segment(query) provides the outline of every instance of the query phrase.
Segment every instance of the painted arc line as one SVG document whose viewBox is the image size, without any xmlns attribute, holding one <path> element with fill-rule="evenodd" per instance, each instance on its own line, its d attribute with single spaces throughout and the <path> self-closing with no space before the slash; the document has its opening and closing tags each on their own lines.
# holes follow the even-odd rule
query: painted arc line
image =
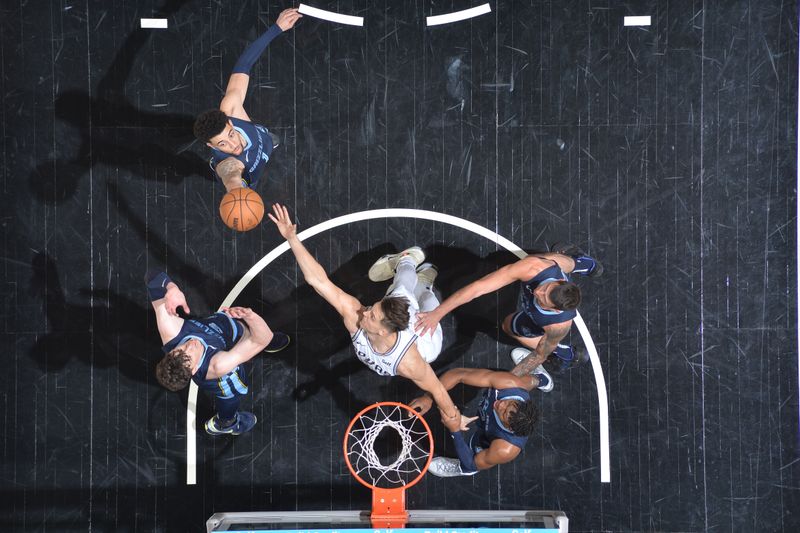
<svg viewBox="0 0 800 533">
<path fill-rule="evenodd" d="M 300 3 L 299 8 L 298 7 L 299 13 L 321 19 L 348 25 L 359 26 L 363 26 L 363 17 L 344 15 L 320 9 Z"/>
<path fill-rule="evenodd" d="M 797 260 L 796 265 L 800 265 L 800 198 L 797 198 L 796 213 L 796 248 Z M 797 355 L 798 359 L 798 422 L 800 428 L 800 336 L 798 336 L 798 351 Z M 798 309 L 800 307 L 800 268 L 796 268 Z M 797 125 L 800 125 L 800 77 L 798 77 L 798 106 Z M 796 161 L 800 161 L 800 127 L 797 130 L 797 157 Z M 800 188 L 800 165 L 797 168 L 797 181 L 796 186 Z M 800 328 L 800 314 L 798 317 L 798 328 Z M 798 56 L 798 65 L 800 68 L 800 56 Z M 798 42 L 798 52 L 800 52 L 800 42 Z"/>
<path fill-rule="evenodd" d="M 651 26 L 651 16 L 624 16 L 624 26 Z"/>
<path fill-rule="evenodd" d="M 411 218 L 443 223 L 467 230 L 495 243 L 520 258 L 526 257 L 527 253 L 514 243 L 489 229 L 464 219 L 450 215 L 426 210 L 399 208 L 389 208 L 363 211 L 340 216 L 321 223 L 298 233 L 298 238 L 302 241 L 334 228 L 361 221 L 389 218 Z M 597 387 L 600 430 L 601 482 L 610 483 L 610 461 L 609 438 L 608 399 L 601 363 L 593 340 L 580 314 L 578 312 L 574 320 L 576 325 L 589 354 Z M 197 389 L 196 383 L 190 381 L 189 401 L 187 405 L 187 484 L 196 484 L 196 428 L 189 426 L 189 418 L 195 426 Z M 239 281 L 225 298 L 220 308 L 230 306 L 249 283 L 266 267 L 281 255 L 290 249 L 288 242 L 283 242 L 258 261 Z"/>
<path fill-rule="evenodd" d="M 464 20 L 482 15 L 491 12 L 491 7 L 489 3 L 484 4 L 473 8 L 440 15 L 430 16 L 426 18 L 426 25 L 431 26 L 440 25 Z"/>
<path fill-rule="evenodd" d="M 168 19 L 161 19 L 142 18 L 140 21 L 140 28 L 157 29 L 164 29 L 168 28 Z"/>
</svg>

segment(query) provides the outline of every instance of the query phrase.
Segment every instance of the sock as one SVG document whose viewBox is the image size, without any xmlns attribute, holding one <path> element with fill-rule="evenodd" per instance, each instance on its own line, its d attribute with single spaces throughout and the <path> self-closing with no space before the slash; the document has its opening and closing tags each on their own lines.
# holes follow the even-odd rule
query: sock
<svg viewBox="0 0 800 533">
<path fill-rule="evenodd" d="M 586 256 L 578 256 L 580 257 L 573 258 L 575 263 L 575 267 L 571 273 L 577 274 L 588 275 L 595 269 L 596 264 L 595 260 L 590 257 Z"/>
</svg>

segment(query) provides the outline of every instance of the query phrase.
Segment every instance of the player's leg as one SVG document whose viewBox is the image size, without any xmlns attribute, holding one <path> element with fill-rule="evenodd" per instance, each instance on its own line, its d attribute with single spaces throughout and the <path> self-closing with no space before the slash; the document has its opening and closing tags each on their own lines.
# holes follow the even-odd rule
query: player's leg
<svg viewBox="0 0 800 533">
<path fill-rule="evenodd" d="M 530 351 L 534 351 L 538 345 L 542 334 L 541 330 L 534 325 L 532 320 L 522 311 L 508 315 L 502 325 L 503 331 Z M 585 350 L 566 344 L 559 343 L 551 355 L 555 357 L 557 364 L 553 364 L 546 360 L 546 366 L 551 372 L 567 370 L 584 363 L 588 360 Z M 520 350 L 514 350 L 511 355 L 516 365 L 528 355 Z"/>
<path fill-rule="evenodd" d="M 247 377 L 248 369 L 241 366 L 220 381 L 222 392 L 215 399 L 217 414 L 206 422 L 205 429 L 210 435 L 238 435 L 250 431 L 255 425 L 257 421 L 256 416 L 252 413 L 239 410 L 240 399 L 248 393 Z"/>
<path fill-rule="evenodd" d="M 417 280 L 416 287 L 413 294 L 417 300 L 420 312 L 428 312 L 439 306 L 440 302 L 434 290 L 434 282 L 438 273 L 438 269 L 430 263 L 425 263 L 416 268 Z M 433 332 L 422 336 L 417 339 L 417 348 L 421 356 L 429 363 L 435 361 L 441 351 L 443 340 L 443 328 L 439 323 Z"/>
</svg>

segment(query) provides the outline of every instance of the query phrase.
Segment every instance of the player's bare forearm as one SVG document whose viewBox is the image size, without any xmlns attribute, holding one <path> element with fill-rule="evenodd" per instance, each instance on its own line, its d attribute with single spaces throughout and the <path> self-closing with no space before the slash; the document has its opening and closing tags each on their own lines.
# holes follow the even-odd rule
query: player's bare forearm
<svg viewBox="0 0 800 533">
<path fill-rule="evenodd" d="M 460 413 L 443 385 L 437 379 L 438 386 L 436 385 L 431 386 L 426 392 L 430 393 L 434 401 L 444 417 L 451 418 L 457 417 Z"/>
<path fill-rule="evenodd" d="M 313 287 L 320 285 L 329 281 L 327 274 L 324 269 L 314 257 L 310 253 L 296 235 L 287 239 L 294 255 L 307 283 Z"/>
<path fill-rule="evenodd" d="M 533 352 L 512 369 L 511 373 L 518 377 L 522 377 L 529 374 L 547 359 L 547 354 L 542 356 L 536 352 Z"/>
</svg>

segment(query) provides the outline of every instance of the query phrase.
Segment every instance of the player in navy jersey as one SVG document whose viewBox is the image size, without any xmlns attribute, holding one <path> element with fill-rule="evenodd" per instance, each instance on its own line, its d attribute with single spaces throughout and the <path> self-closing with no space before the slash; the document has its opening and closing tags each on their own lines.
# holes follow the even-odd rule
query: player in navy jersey
<svg viewBox="0 0 800 533">
<path fill-rule="evenodd" d="M 429 472 L 440 477 L 450 477 L 462 475 L 471 475 L 499 464 L 505 464 L 516 458 L 522 450 L 539 416 L 538 409 L 531 399 L 529 391 L 535 388 L 545 389 L 552 388 L 552 381 L 548 373 L 539 367 L 533 375 L 529 374 L 522 377 L 507 372 L 484 369 L 457 368 L 447 371 L 439 379 L 448 391 L 459 384 L 487 388 L 480 403 L 477 417 L 464 417 L 460 427 L 444 421 L 451 433 L 458 458 L 435 457 L 429 467 Z M 425 415 L 433 403 L 430 396 L 424 395 L 413 400 L 409 405 Z M 465 440 L 461 429 L 478 420 L 477 424 Z"/>
<path fill-rule="evenodd" d="M 569 345 L 559 344 L 569 331 L 581 297 L 580 289 L 569 278 L 567 274 L 578 274 L 593 277 L 601 275 L 604 267 L 573 244 L 554 245 L 552 252 L 529 256 L 502 268 L 458 290 L 433 311 L 419 314 L 416 328 L 419 335 L 436 326 L 445 315 L 454 309 L 478 297 L 495 291 L 517 281 L 521 282 L 520 309 L 506 317 L 502 324 L 503 330 L 527 349 L 511 352 L 517 366 L 511 371 L 518 376 L 524 376 L 543 364 L 552 353 L 561 361 L 561 369 L 585 362 L 586 356 Z"/>
<path fill-rule="evenodd" d="M 165 356 L 157 365 L 156 376 L 160 384 L 172 391 L 182 390 L 192 381 L 215 397 L 217 414 L 206 422 L 205 429 L 211 435 L 239 435 L 252 429 L 256 422 L 255 414 L 238 409 L 241 397 L 248 393 L 246 363 L 262 351 L 273 353 L 281 350 L 290 344 L 289 336 L 279 332 L 272 332 L 264 320 L 249 308 L 237 307 L 226 308 L 204 319 L 182 319 L 177 313 L 179 307 L 190 313 L 184 294 L 164 272 L 148 272 L 145 280 L 155 314 Z"/>
<path fill-rule="evenodd" d="M 239 58 L 229 79 L 225 95 L 217 109 L 207 111 L 198 116 L 194 125 L 194 135 L 212 149 L 211 166 L 228 191 L 236 188 L 256 186 L 273 152 L 279 142 L 278 137 L 268 131 L 266 127 L 253 123 L 243 107 L 250 79 L 250 72 L 256 61 L 274 38 L 293 27 L 302 16 L 297 9 L 287 9 L 280 14 L 276 22 L 260 37 L 248 46 Z"/>
</svg>

